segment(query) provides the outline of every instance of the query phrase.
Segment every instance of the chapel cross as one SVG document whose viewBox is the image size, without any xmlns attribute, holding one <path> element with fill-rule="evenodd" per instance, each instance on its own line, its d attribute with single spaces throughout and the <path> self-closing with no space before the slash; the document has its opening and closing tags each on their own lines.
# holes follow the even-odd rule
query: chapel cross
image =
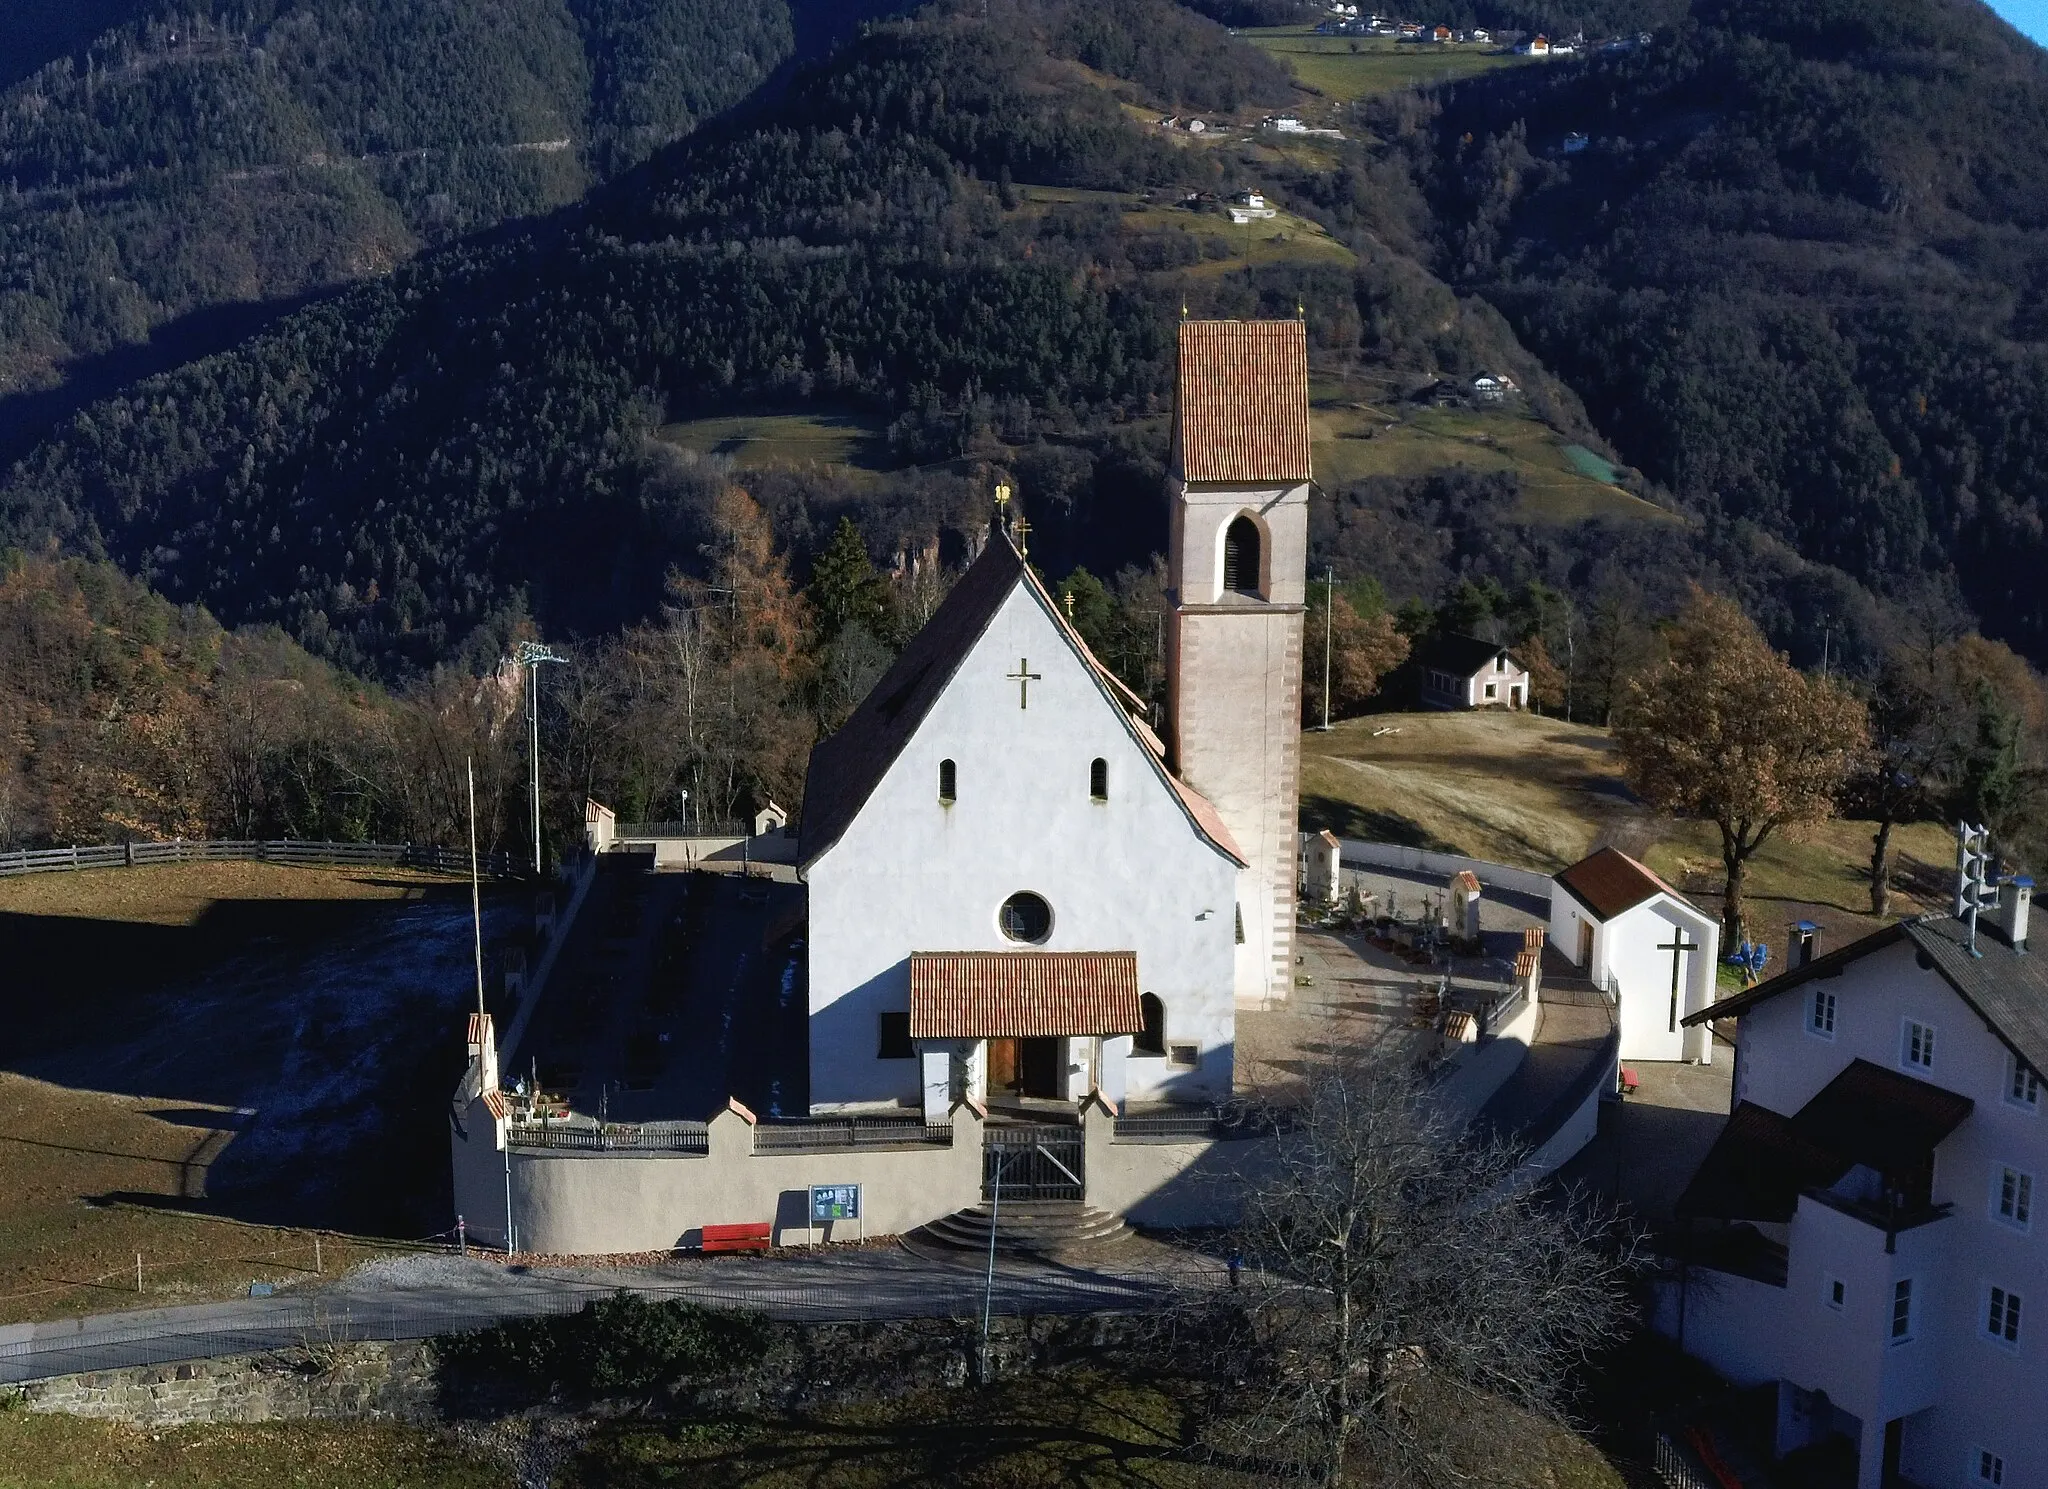
<svg viewBox="0 0 2048 1489">
<path fill-rule="evenodd" d="M 1656 949 L 1670 951 L 1673 955 L 1672 981 L 1670 999 L 1669 1030 L 1676 1033 L 1678 1022 L 1682 960 L 1685 953 L 1700 949 L 1698 944 L 1688 942 L 1683 927 L 1676 927 L 1672 943 L 1660 943 Z"/>
<path fill-rule="evenodd" d="M 1007 679 L 1020 681 L 1020 709 L 1028 709 L 1028 686 L 1031 681 L 1042 680 L 1041 674 L 1028 671 L 1028 659 L 1020 658 L 1019 668 L 1016 672 L 1006 675 Z"/>
</svg>

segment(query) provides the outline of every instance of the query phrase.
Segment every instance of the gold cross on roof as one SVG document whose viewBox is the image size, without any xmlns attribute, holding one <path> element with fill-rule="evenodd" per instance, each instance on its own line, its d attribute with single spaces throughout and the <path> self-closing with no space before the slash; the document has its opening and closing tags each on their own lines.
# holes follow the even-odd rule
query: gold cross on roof
<svg viewBox="0 0 2048 1489">
<path fill-rule="evenodd" d="M 1028 555 L 1027 539 L 1032 528 L 1027 519 L 1020 516 L 1011 525 L 1011 534 L 1020 556 Z"/>
</svg>

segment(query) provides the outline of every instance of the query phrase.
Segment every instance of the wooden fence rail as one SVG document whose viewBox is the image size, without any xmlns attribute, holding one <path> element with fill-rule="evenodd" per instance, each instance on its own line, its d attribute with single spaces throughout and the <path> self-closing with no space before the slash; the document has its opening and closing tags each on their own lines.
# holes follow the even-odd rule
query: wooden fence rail
<svg viewBox="0 0 2048 1489">
<path fill-rule="evenodd" d="M 468 850 L 435 845 L 275 840 L 179 840 L 164 842 L 138 842 L 0 851 L 0 877 L 46 872 L 143 865 L 169 862 L 260 861 L 303 866 L 397 866 L 465 873 L 469 866 Z M 527 865 L 502 851 L 479 855 L 480 871 L 494 877 L 524 876 Z"/>
</svg>

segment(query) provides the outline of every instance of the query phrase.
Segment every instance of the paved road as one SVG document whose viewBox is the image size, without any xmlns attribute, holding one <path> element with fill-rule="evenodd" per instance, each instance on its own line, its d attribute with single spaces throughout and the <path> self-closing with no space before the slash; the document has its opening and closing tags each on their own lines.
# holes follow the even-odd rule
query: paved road
<svg viewBox="0 0 2048 1489">
<path fill-rule="evenodd" d="M 792 1322 L 978 1315 L 982 1305 L 985 1264 L 963 1254 L 958 1260 L 880 1247 L 807 1258 L 719 1258 L 645 1267 L 507 1267 L 477 1258 L 416 1256 L 371 1263 L 328 1287 L 266 1298 L 0 1327 L 0 1383 L 350 1340 L 423 1338 L 515 1317 L 571 1312 L 622 1287 L 647 1297 L 685 1298 L 713 1305 L 746 1306 Z M 1215 1262 L 1147 1243 L 1135 1243 L 1103 1260 L 1071 1264 L 998 1258 L 994 1308 L 1005 1314 L 1136 1310 L 1150 1306 L 1175 1282 L 1215 1282 Z"/>
</svg>

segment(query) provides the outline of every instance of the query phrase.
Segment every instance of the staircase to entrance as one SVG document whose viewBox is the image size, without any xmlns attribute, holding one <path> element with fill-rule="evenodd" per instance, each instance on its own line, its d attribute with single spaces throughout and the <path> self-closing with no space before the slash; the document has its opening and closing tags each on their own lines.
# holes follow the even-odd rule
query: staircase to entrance
<svg viewBox="0 0 2048 1489">
<path fill-rule="evenodd" d="M 1076 1123 L 991 1123 L 984 1131 L 982 1203 L 933 1222 L 919 1233 L 927 1239 L 949 1247 L 987 1252 L 992 1240 L 999 1251 L 1050 1253 L 1097 1248 L 1126 1240 L 1131 1234 L 1121 1217 L 1091 1208 L 1085 1202 L 1084 1132 Z"/>
</svg>

